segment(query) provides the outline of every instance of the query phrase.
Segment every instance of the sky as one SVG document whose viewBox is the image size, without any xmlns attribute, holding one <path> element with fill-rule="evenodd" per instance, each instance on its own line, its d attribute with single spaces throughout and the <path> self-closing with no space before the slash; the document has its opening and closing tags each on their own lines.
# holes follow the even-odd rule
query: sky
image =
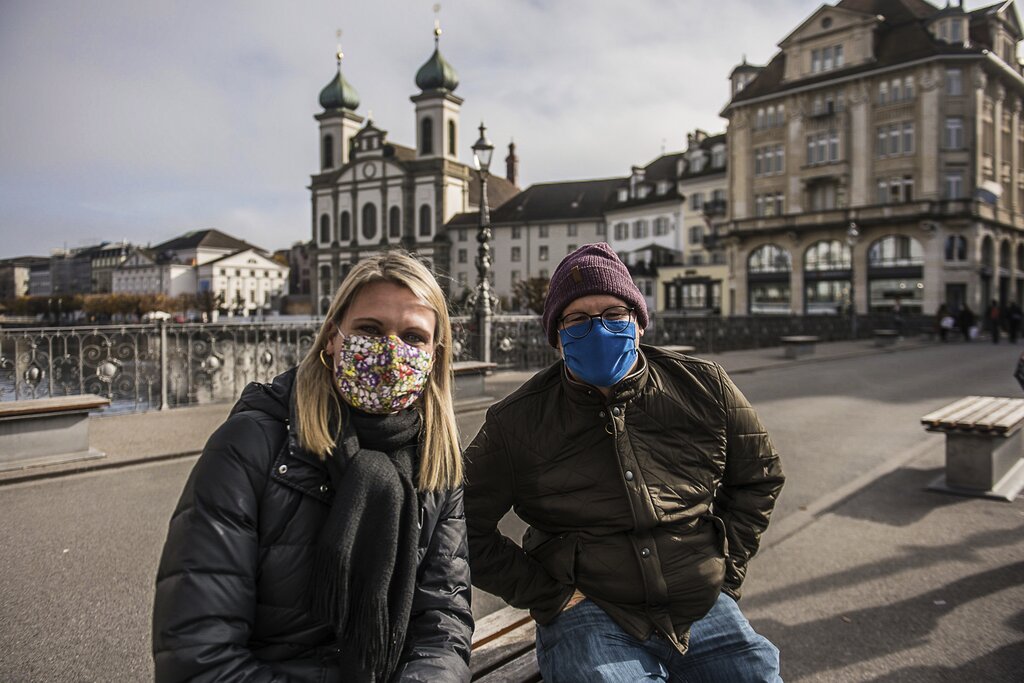
<svg viewBox="0 0 1024 683">
<path fill-rule="evenodd" d="M 392 142 L 414 147 L 414 75 L 433 51 L 434 0 L 293 1 L 267 0 L 102 0 L 1 0 L 0 13 L 0 258 L 49 254 L 51 250 L 126 239 L 135 244 L 157 244 L 191 230 L 216 228 L 271 251 L 311 238 L 309 179 L 318 167 L 318 93 L 335 75 L 336 30 L 342 29 L 343 73 L 360 95 L 359 115 L 371 116 Z M 496 147 L 494 166 L 503 172 L 507 143 L 514 139 L 520 159 L 520 184 L 628 175 L 630 167 L 685 148 L 687 133 L 697 128 L 716 134 L 726 128 L 719 114 L 729 99 L 728 73 L 743 59 L 763 65 L 778 51 L 777 44 L 822 4 L 805 0 L 441 0 L 441 52 L 459 73 L 462 128 L 460 158 L 468 164 L 481 119 Z"/>
</svg>

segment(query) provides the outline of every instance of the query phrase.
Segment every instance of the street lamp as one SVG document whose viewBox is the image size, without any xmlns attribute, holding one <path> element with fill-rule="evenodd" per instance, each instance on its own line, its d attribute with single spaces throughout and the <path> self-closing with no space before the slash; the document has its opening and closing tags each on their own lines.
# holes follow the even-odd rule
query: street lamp
<svg viewBox="0 0 1024 683">
<path fill-rule="evenodd" d="M 850 275 L 850 305 L 851 327 L 851 333 L 854 340 L 857 338 L 857 319 L 855 293 L 855 271 L 854 248 L 858 241 L 860 234 L 856 222 L 851 221 L 846 232 L 846 241 L 850 249 L 851 268 Z"/>
<path fill-rule="evenodd" d="M 493 144 L 487 139 L 483 122 L 479 125 L 480 137 L 472 146 L 475 167 L 479 171 L 480 185 L 479 225 L 477 239 L 479 244 L 476 262 L 477 275 L 476 298 L 476 313 L 478 332 L 478 359 L 483 362 L 490 362 L 491 354 L 490 344 L 492 307 L 491 303 L 492 297 L 489 280 L 492 262 L 489 243 L 491 237 L 489 213 L 487 199 L 487 176 L 494 148 Z"/>
</svg>

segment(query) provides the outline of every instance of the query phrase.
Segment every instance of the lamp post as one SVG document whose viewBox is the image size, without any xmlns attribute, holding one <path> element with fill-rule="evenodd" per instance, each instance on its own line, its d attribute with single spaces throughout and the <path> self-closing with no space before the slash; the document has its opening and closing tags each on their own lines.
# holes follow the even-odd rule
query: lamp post
<svg viewBox="0 0 1024 683">
<path fill-rule="evenodd" d="M 851 266 L 850 277 L 850 305 L 851 327 L 851 333 L 854 340 L 857 338 L 857 320 L 855 290 L 855 271 L 854 248 L 858 241 L 860 234 L 856 222 L 851 221 L 846 232 L 846 241 L 850 249 Z"/>
<path fill-rule="evenodd" d="M 475 310 L 478 333 L 478 359 L 483 362 L 490 362 L 491 358 L 490 338 L 491 338 L 492 295 L 489 281 L 492 262 L 489 243 L 491 236 L 489 212 L 487 198 L 487 176 L 494 148 L 493 144 L 487 139 L 483 122 L 479 126 L 480 138 L 472 145 L 474 164 L 480 175 L 480 195 L 479 224 L 477 238 L 479 244 L 476 262 L 477 278 Z"/>
</svg>

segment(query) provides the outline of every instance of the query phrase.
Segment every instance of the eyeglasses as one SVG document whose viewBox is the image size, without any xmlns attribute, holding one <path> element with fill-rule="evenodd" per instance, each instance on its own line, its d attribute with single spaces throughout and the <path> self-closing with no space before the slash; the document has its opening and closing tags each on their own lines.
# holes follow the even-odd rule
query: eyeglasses
<svg viewBox="0 0 1024 683">
<path fill-rule="evenodd" d="M 600 319 L 602 325 L 610 332 L 616 333 L 623 332 L 626 328 L 635 318 L 635 309 L 623 306 L 613 306 L 606 309 L 597 315 L 590 315 L 582 312 L 570 314 L 559 319 L 560 326 L 569 336 L 575 339 L 580 339 L 587 336 L 592 331 L 594 319 Z"/>
</svg>

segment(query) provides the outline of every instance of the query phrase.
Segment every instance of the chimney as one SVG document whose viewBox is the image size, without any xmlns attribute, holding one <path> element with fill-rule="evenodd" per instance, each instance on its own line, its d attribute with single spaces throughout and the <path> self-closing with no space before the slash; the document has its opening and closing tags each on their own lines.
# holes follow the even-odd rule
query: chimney
<svg viewBox="0 0 1024 683">
<path fill-rule="evenodd" d="M 519 161 L 515 151 L 515 146 L 514 141 L 510 141 L 508 148 L 510 152 L 506 158 L 506 178 L 514 185 L 518 186 L 517 177 L 518 179 L 518 167 Z"/>
</svg>

